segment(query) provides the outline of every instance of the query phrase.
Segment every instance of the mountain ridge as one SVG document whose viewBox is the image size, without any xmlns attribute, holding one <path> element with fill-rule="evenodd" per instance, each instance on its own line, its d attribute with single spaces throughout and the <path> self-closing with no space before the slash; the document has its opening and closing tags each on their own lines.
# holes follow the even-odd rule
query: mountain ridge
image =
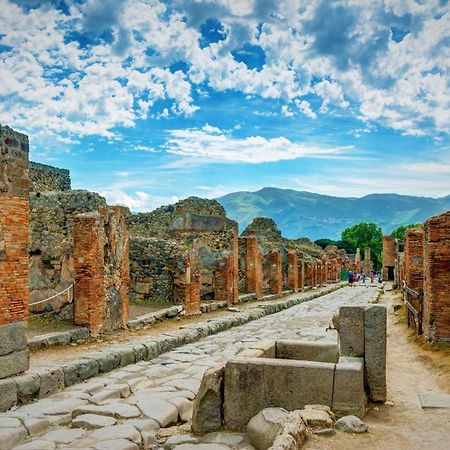
<svg viewBox="0 0 450 450">
<path fill-rule="evenodd" d="M 389 234 L 400 225 L 406 225 L 411 223 L 422 222 L 431 216 L 450 209 L 450 195 L 435 198 L 423 196 L 414 196 L 391 193 L 374 193 L 359 197 L 340 197 L 290 189 L 283 189 L 272 187 L 265 187 L 255 192 L 241 190 L 215 199 L 224 207 L 228 217 L 239 222 L 241 233 L 255 217 L 270 217 L 276 222 L 285 237 L 292 238 L 307 237 L 313 240 L 321 238 L 338 239 L 344 229 L 361 222 L 374 222 L 382 228 L 384 234 Z"/>
</svg>

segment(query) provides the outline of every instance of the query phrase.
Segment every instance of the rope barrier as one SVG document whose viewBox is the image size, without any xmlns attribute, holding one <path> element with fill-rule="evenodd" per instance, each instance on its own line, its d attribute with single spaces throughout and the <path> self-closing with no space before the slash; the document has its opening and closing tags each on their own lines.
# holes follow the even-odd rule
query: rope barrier
<svg viewBox="0 0 450 450">
<path fill-rule="evenodd" d="M 68 303 L 71 303 L 73 300 L 73 295 L 71 295 L 71 289 L 72 289 L 74 285 L 72 283 L 71 285 L 62 291 L 54 295 L 43 300 L 37 302 L 29 303 L 29 306 L 35 305 L 47 302 L 52 299 L 57 297 L 66 292 L 67 292 Z"/>
</svg>

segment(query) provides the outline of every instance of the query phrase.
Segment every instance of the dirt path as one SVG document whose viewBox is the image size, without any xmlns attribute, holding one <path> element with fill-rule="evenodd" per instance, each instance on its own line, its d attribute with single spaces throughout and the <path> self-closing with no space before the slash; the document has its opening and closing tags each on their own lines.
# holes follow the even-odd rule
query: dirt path
<svg viewBox="0 0 450 450">
<path fill-rule="evenodd" d="M 388 292 L 379 300 L 388 306 L 388 339 L 387 372 L 388 400 L 393 402 L 393 406 L 383 405 L 372 406 L 364 419 L 369 425 L 369 433 L 362 435 L 350 435 L 339 433 L 330 438 L 321 437 L 309 442 L 305 448 L 325 450 L 373 449 L 388 450 L 401 449 L 416 450 L 450 450 L 450 409 L 422 409 L 418 397 L 418 392 L 440 392 L 450 394 L 450 350 L 445 348 L 439 351 L 428 349 L 413 340 L 403 320 L 399 320 L 399 315 L 393 312 L 393 304 L 400 302 L 398 293 Z"/>
</svg>

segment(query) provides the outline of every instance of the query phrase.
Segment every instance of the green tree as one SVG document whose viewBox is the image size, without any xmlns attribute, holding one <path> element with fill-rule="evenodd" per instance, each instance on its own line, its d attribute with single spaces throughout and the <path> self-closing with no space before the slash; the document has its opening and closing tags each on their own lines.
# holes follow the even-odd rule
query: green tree
<svg viewBox="0 0 450 450">
<path fill-rule="evenodd" d="M 359 247 L 363 255 L 364 249 L 368 247 L 371 251 L 371 258 L 373 262 L 373 266 L 377 270 L 381 269 L 382 246 L 382 229 L 373 223 L 360 223 L 344 230 L 341 234 L 341 238 L 343 241 L 347 241 L 351 243 L 355 249 Z"/>
<path fill-rule="evenodd" d="M 336 245 L 339 249 L 343 249 L 345 250 L 347 254 L 354 254 L 356 250 L 351 242 L 343 240 L 333 240 L 326 238 L 322 238 L 315 241 L 313 242 L 318 245 L 323 249 L 325 249 L 327 245 Z"/>
<path fill-rule="evenodd" d="M 324 238 L 314 241 L 314 243 L 319 246 L 323 249 L 328 245 L 336 245 L 335 241 L 330 239 Z"/>
<path fill-rule="evenodd" d="M 405 240 L 404 239 L 404 236 L 407 229 L 414 228 L 418 227 L 422 225 L 422 223 L 414 223 L 416 224 L 403 225 L 398 227 L 394 230 L 392 231 L 391 236 L 401 241 Z"/>
</svg>

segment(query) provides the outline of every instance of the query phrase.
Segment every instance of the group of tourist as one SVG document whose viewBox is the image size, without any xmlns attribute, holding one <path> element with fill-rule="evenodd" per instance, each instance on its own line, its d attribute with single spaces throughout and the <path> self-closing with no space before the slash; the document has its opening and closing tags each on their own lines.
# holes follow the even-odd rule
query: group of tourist
<svg viewBox="0 0 450 450">
<path fill-rule="evenodd" d="M 382 280 L 380 272 L 371 271 L 370 274 L 367 275 L 364 270 L 359 273 L 355 273 L 351 271 L 349 271 L 348 276 L 348 281 L 350 285 L 354 285 L 352 284 L 356 282 L 361 282 L 365 285 L 366 284 L 366 280 L 370 279 L 370 283 L 374 283 L 376 279 L 379 284 Z"/>
</svg>

